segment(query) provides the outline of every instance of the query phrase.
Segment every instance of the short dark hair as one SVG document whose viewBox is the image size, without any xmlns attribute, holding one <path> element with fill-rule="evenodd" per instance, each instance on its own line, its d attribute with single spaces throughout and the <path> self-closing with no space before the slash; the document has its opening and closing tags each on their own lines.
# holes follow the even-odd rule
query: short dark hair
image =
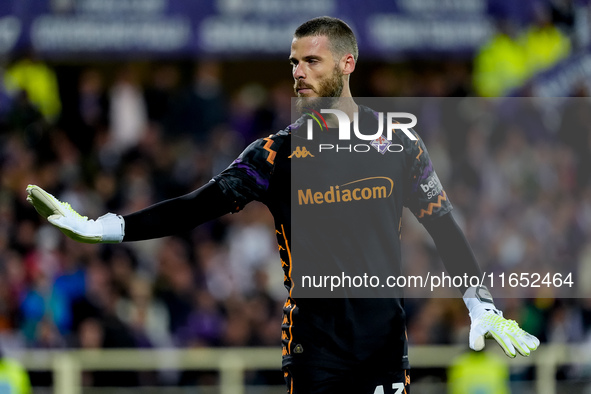
<svg viewBox="0 0 591 394">
<path fill-rule="evenodd" d="M 358 47 L 356 38 L 351 28 L 342 20 L 332 17 L 324 16 L 311 19 L 303 23 L 295 30 L 294 37 L 299 38 L 313 36 L 327 36 L 329 40 L 332 53 L 340 57 L 351 52 L 356 62 L 358 57 Z"/>
</svg>

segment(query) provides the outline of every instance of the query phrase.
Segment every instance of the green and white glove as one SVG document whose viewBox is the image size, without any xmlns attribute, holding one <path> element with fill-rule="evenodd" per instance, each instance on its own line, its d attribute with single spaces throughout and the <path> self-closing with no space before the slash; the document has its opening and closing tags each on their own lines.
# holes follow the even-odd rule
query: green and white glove
<svg viewBox="0 0 591 394">
<path fill-rule="evenodd" d="M 34 185 L 29 185 L 26 190 L 28 194 L 27 201 L 31 203 L 39 214 L 45 218 L 52 224 L 69 237 L 77 241 L 85 243 L 118 243 L 122 242 L 124 235 L 124 219 L 119 215 L 108 213 L 100 217 L 96 220 L 89 220 L 86 216 L 82 216 L 75 211 L 68 203 L 62 202 L 38 186 Z"/>
<path fill-rule="evenodd" d="M 485 345 L 485 339 L 494 338 L 508 357 L 514 358 L 517 351 L 523 356 L 529 356 L 532 351 L 538 348 L 540 341 L 534 336 L 521 329 L 515 321 L 503 318 L 502 312 L 495 307 L 492 297 L 487 288 L 483 286 L 469 288 L 465 293 L 463 299 L 468 309 L 471 320 L 471 324 L 469 338 L 469 345 L 471 349 L 478 351 L 482 350 Z"/>
</svg>

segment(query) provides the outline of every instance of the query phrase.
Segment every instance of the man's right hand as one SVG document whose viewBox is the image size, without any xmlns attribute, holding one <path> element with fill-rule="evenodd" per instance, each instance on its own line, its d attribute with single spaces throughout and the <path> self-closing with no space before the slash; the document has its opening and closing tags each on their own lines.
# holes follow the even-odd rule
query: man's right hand
<svg viewBox="0 0 591 394">
<path fill-rule="evenodd" d="M 27 201 L 31 203 L 39 214 L 45 218 L 52 224 L 69 237 L 77 241 L 85 243 L 117 243 L 122 242 L 124 235 L 124 219 L 119 215 L 109 213 L 100 217 L 96 220 L 89 219 L 85 216 L 78 214 L 68 203 L 62 202 L 38 186 L 34 185 L 29 185 L 26 190 L 28 194 Z"/>
</svg>

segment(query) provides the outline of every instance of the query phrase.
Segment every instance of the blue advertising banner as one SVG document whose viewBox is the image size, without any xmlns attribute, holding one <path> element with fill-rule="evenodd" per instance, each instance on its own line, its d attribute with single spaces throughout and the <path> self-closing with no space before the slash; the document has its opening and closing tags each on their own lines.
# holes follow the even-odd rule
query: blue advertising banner
<svg viewBox="0 0 591 394">
<path fill-rule="evenodd" d="M 551 69 L 536 76 L 526 85 L 532 95 L 539 97 L 567 97 L 584 93 L 586 95 L 591 89 L 591 50 L 591 45 L 576 54 L 564 60 Z M 514 96 L 519 96 L 524 91 L 514 92 Z"/>
<path fill-rule="evenodd" d="M 354 0 L 197 0 L 3 0 L 0 4 L 0 55 L 23 49 L 31 49 L 43 56 L 75 56 L 87 54 L 121 54 L 161 56 L 199 56 L 208 55 L 236 57 L 254 54 L 277 56 L 285 54 L 294 30 L 302 22 L 315 16 L 330 15 L 344 19 L 351 25 L 358 37 L 363 56 L 388 58 L 413 53 L 471 53 L 487 39 L 493 30 L 493 16 L 500 15 L 520 21 L 527 19 L 533 0 L 516 2 L 508 0 L 368 0 L 361 2 Z"/>
</svg>

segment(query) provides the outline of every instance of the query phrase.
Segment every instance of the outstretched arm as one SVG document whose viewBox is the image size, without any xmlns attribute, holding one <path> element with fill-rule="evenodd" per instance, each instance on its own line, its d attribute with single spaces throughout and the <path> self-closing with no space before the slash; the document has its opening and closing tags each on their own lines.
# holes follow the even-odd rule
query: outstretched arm
<svg viewBox="0 0 591 394">
<path fill-rule="evenodd" d="M 123 241 L 135 241 L 162 237 L 189 230 L 199 225 L 233 211 L 234 204 L 225 196 L 216 182 L 212 181 L 196 190 L 183 196 L 161 202 L 139 211 L 122 217 L 125 224 L 125 233 Z"/>
<path fill-rule="evenodd" d="M 88 243 L 116 243 L 124 241 L 136 241 L 166 236 L 189 230 L 205 222 L 230 212 L 237 212 L 251 201 L 263 199 L 267 191 L 274 166 L 273 158 L 288 134 L 279 132 L 273 136 L 253 141 L 229 167 L 204 186 L 186 195 L 161 202 L 140 211 L 124 216 L 108 213 L 93 221 L 75 212 L 68 203 L 60 201 L 38 186 L 32 185 L 27 186 L 27 199 L 39 213 L 68 236 L 76 241 Z"/>
<path fill-rule="evenodd" d="M 140 211 L 123 216 L 108 213 L 95 220 L 82 216 L 72 209 L 68 203 L 62 202 L 36 185 L 27 186 L 28 200 L 42 216 L 72 239 L 87 243 L 115 243 L 125 241 L 136 241 L 162 237 L 189 230 L 201 224 L 234 210 L 235 204 L 226 197 L 216 182 L 212 181 L 202 187 L 186 195 L 158 203 Z"/>
</svg>

